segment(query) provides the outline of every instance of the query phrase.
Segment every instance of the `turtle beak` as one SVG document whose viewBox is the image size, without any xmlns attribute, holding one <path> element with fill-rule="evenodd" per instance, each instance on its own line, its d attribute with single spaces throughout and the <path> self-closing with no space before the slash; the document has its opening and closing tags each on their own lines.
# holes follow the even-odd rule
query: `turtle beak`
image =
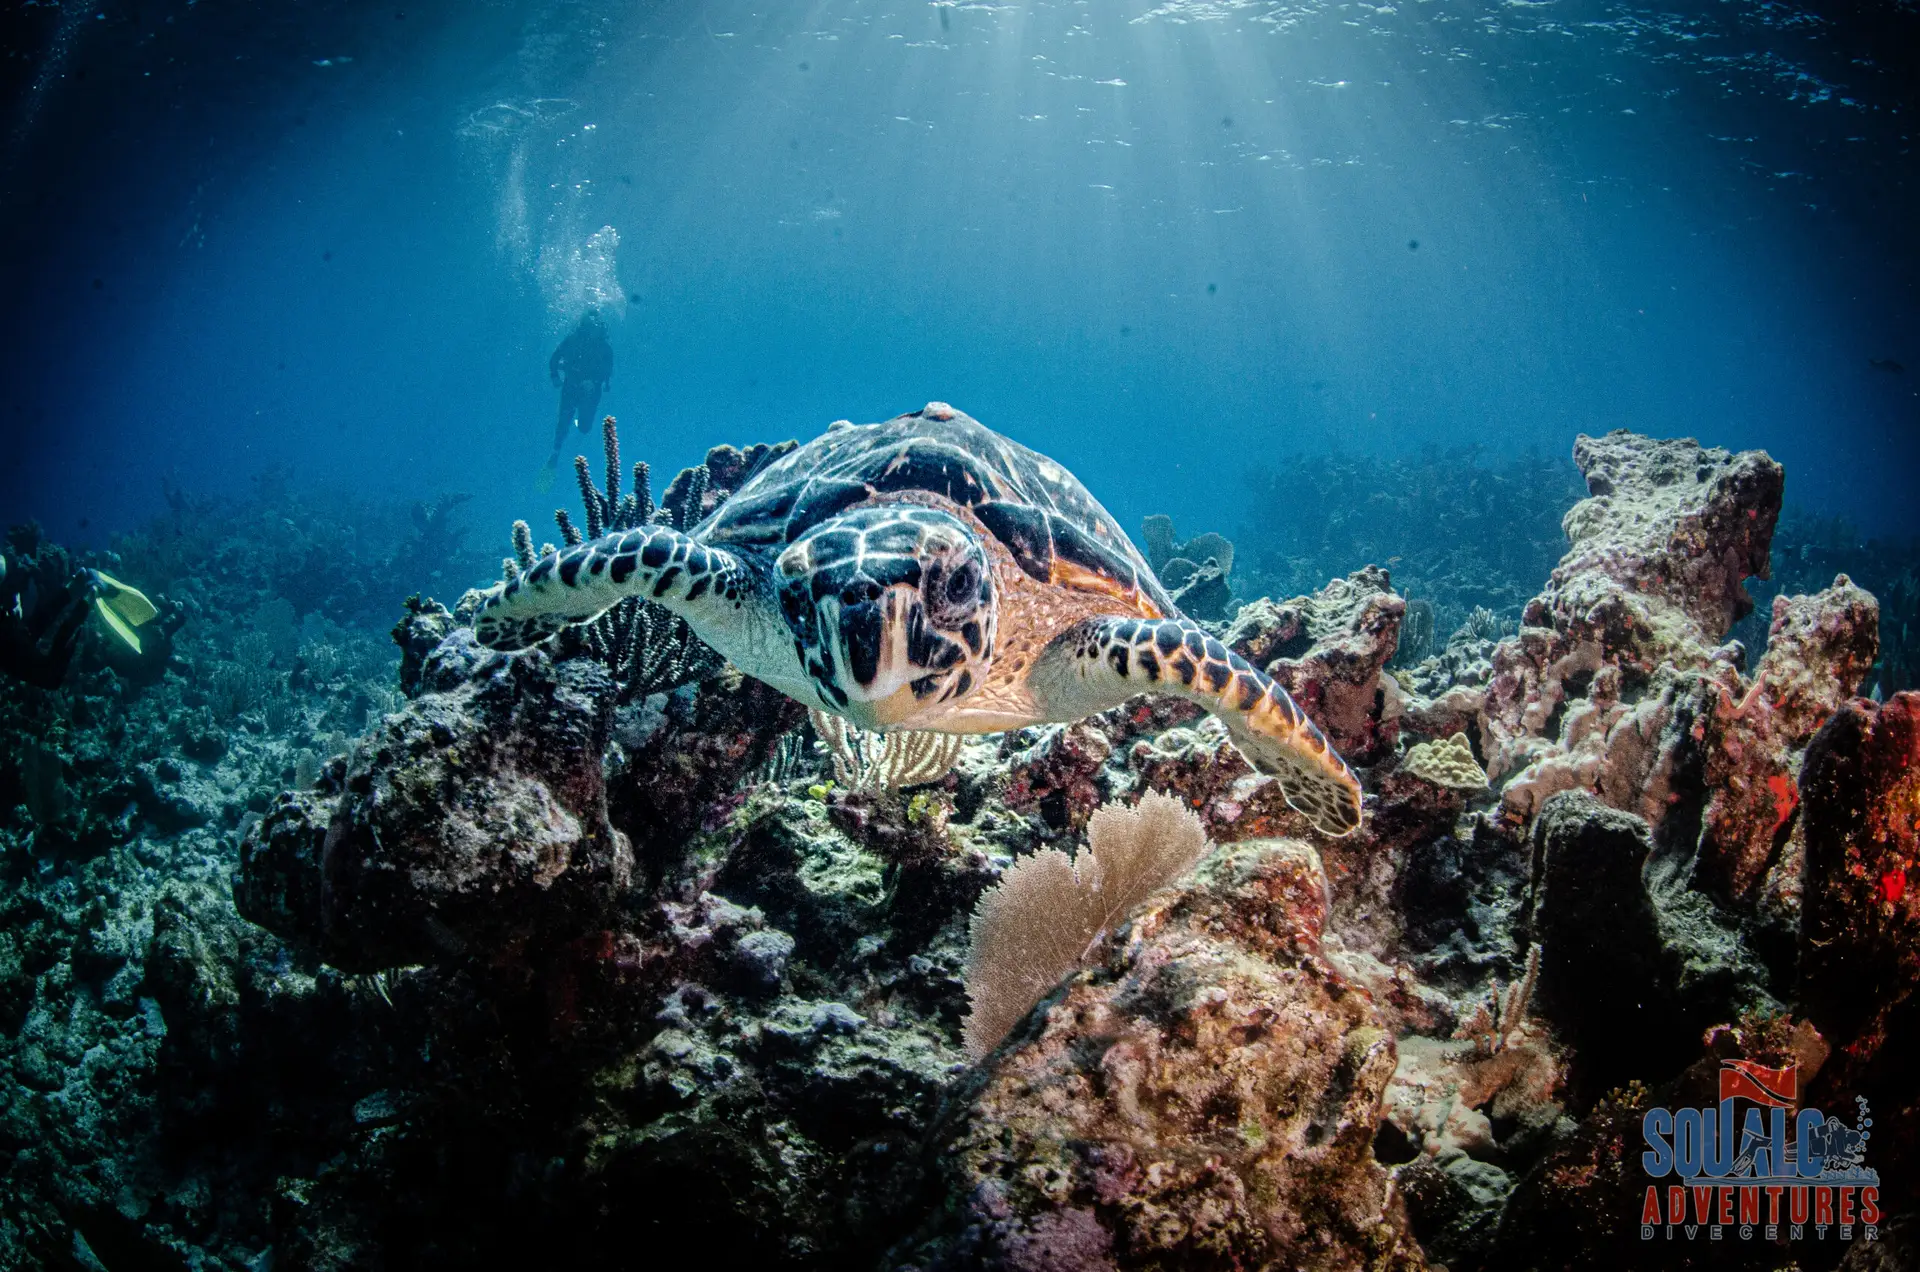
<svg viewBox="0 0 1920 1272">
<path fill-rule="evenodd" d="M 852 696 L 840 712 L 854 724 L 869 731 L 882 732 L 896 727 L 915 713 L 920 706 L 909 689 L 903 687 L 882 699 L 868 699 Z"/>
<path fill-rule="evenodd" d="M 879 673 L 885 637 L 885 623 L 880 607 L 876 602 L 864 600 L 841 608 L 839 628 L 845 665 L 852 678 L 861 686 L 874 686 Z"/>
<path fill-rule="evenodd" d="M 843 599 L 824 626 L 837 633 L 839 664 L 842 670 L 838 683 L 848 696 L 840 711 L 851 721 L 868 730 L 883 730 L 897 726 L 921 707 L 909 684 L 916 674 L 907 657 L 904 625 L 899 618 L 901 597 L 897 589 L 890 589 L 873 598 L 865 594 Z"/>
</svg>

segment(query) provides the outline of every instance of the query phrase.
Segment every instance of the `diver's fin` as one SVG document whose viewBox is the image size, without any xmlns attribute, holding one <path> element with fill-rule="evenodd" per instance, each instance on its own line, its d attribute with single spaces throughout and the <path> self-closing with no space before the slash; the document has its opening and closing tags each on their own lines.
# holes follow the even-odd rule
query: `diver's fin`
<svg viewBox="0 0 1920 1272">
<path fill-rule="evenodd" d="M 95 597 L 96 608 L 109 630 L 137 654 L 142 652 L 142 647 L 138 636 L 126 622 L 111 608 L 105 597 Z"/>
<path fill-rule="evenodd" d="M 141 642 L 133 629 L 150 621 L 157 613 L 157 608 L 142 592 L 97 569 L 90 571 L 96 585 L 95 606 L 110 631 L 138 654 L 142 651 Z"/>
<path fill-rule="evenodd" d="M 157 615 L 157 609 L 145 594 L 135 588 L 116 579 L 102 571 L 95 569 L 90 572 L 105 591 L 98 599 L 111 608 L 131 626 L 143 625 Z"/>
</svg>

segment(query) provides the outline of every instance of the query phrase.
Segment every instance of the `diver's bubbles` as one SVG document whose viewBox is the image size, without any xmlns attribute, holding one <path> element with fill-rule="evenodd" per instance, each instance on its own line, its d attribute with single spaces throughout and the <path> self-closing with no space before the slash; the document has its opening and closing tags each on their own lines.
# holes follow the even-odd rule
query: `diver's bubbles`
<svg viewBox="0 0 1920 1272">
<path fill-rule="evenodd" d="M 624 317 L 629 294 L 618 277 L 616 257 L 621 238 L 616 228 L 605 224 L 582 239 L 569 242 L 563 236 L 550 238 L 540 249 L 536 272 L 552 318 L 559 324 L 570 324 L 589 309 L 598 309 L 603 316 Z"/>
<path fill-rule="evenodd" d="M 494 195 L 495 248 L 515 272 L 530 276 L 539 288 L 553 331 L 568 329 L 590 308 L 608 317 L 625 317 L 629 293 L 619 279 L 615 262 L 621 236 L 598 209 L 590 150 L 581 148 L 598 132 L 596 124 L 579 120 L 580 104 L 569 97 L 499 99 L 470 110 L 455 129 L 471 155 L 485 166 Z"/>
<path fill-rule="evenodd" d="M 495 204 L 495 247 L 511 261 L 523 266 L 532 260 L 532 239 L 526 191 L 527 181 L 527 157 L 524 145 L 516 145 L 512 150 L 500 179 Z"/>
<path fill-rule="evenodd" d="M 515 136 L 528 127 L 561 121 L 579 109 L 578 103 L 570 99 L 556 97 L 500 101 L 472 110 L 456 131 L 461 137 L 476 140 Z"/>
<path fill-rule="evenodd" d="M 459 135 L 469 138 L 483 138 L 503 135 L 516 130 L 528 120 L 527 112 L 513 103 L 502 102 L 483 107 L 471 113 L 457 129 Z"/>
</svg>

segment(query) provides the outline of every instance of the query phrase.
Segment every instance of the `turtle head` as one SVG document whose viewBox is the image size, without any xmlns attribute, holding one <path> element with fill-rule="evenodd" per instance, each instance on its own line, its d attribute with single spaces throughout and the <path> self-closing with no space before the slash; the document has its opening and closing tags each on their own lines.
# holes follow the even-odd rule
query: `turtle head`
<svg viewBox="0 0 1920 1272">
<path fill-rule="evenodd" d="M 913 504 L 854 509 L 827 519 L 794 541 L 778 558 L 776 577 L 782 611 L 823 707 L 867 729 L 896 727 L 935 707 L 963 698 L 984 683 L 993 652 L 997 601 L 990 562 L 977 534 L 950 513 Z"/>
</svg>

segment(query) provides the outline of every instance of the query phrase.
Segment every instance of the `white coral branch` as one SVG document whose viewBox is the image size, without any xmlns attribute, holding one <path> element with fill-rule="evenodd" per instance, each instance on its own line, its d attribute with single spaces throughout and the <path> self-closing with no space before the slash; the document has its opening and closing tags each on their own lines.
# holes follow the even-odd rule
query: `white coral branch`
<svg viewBox="0 0 1920 1272">
<path fill-rule="evenodd" d="M 879 734 L 858 728 L 843 718 L 810 708 L 809 713 L 816 734 L 829 750 L 838 784 L 848 789 L 866 792 L 897 790 L 938 781 L 951 770 L 966 739 L 961 735 L 913 731 Z"/>
</svg>

